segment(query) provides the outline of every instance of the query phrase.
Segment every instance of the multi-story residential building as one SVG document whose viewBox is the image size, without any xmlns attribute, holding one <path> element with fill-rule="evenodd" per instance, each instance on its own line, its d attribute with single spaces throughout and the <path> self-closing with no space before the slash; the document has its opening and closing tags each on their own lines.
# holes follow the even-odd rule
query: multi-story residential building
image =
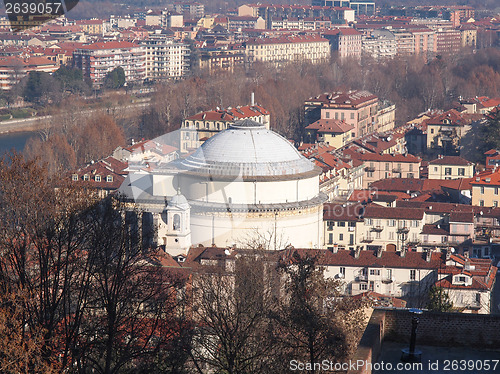
<svg viewBox="0 0 500 374">
<path fill-rule="evenodd" d="M 445 179 L 468 178 L 472 178 L 474 175 L 474 163 L 467 160 L 458 156 L 441 156 L 435 160 L 429 161 L 428 170 L 428 179 Z"/>
<path fill-rule="evenodd" d="M 330 29 L 332 25 L 332 21 L 326 17 L 317 17 L 295 18 L 273 17 L 271 21 L 271 29 L 274 30 L 287 30 L 287 29 L 312 31 L 317 30 Z"/>
<path fill-rule="evenodd" d="M 362 53 L 365 53 L 376 59 L 381 58 L 387 58 L 394 57 L 397 53 L 397 44 L 396 39 L 394 35 L 391 31 L 387 30 L 374 30 L 370 36 L 362 36 Z"/>
<path fill-rule="evenodd" d="M 390 251 L 336 250 L 327 250 L 321 258 L 320 264 L 324 267 L 325 277 L 339 279 L 344 283 L 344 292 L 349 295 L 358 295 L 370 290 L 384 295 L 403 298 L 408 302 L 408 306 L 417 306 L 421 307 L 426 304 L 428 293 L 437 280 L 437 271 L 442 265 L 441 253 L 404 252 L 400 253 Z"/>
<path fill-rule="evenodd" d="M 351 58 L 359 59 L 361 57 L 362 43 L 362 34 L 354 28 L 340 28 L 333 30 L 327 30 L 321 34 L 324 38 L 328 39 L 330 43 L 332 55 L 336 53 L 340 59 Z"/>
<path fill-rule="evenodd" d="M 500 170 L 494 170 L 493 172 L 489 172 L 483 173 L 475 177 L 472 182 L 469 183 L 472 185 L 472 205 L 488 207 L 499 207 L 500 197 Z"/>
<path fill-rule="evenodd" d="M 171 9 L 180 14 L 185 14 L 189 15 L 194 18 L 202 18 L 205 13 L 205 8 L 204 4 L 192 1 L 184 1 L 180 2 L 176 2 L 172 5 L 167 3 L 167 9 Z"/>
<path fill-rule="evenodd" d="M 80 47 L 73 52 L 73 62 L 74 66 L 82 70 L 83 76 L 91 79 L 94 85 L 98 86 L 102 85 L 107 74 L 117 67 L 122 67 L 124 71 L 127 82 L 143 82 L 146 77 L 146 51 L 145 47 L 134 43 L 122 41 L 113 41 L 111 42 L 100 42 Z"/>
<path fill-rule="evenodd" d="M 312 5 L 315 6 L 343 7 L 347 7 L 353 9 L 356 15 L 375 15 L 375 1 L 365 0 L 312 0 Z"/>
<path fill-rule="evenodd" d="M 308 99 L 305 103 L 305 113 L 307 122 L 311 123 L 319 119 L 332 119 L 343 120 L 350 125 L 354 127 L 352 137 L 362 136 L 371 132 L 377 131 L 378 127 L 377 122 L 378 97 L 367 91 L 340 91 L 336 92 L 323 94 Z"/>
<path fill-rule="evenodd" d="M 101 197 L 104 198 L 109 194 L 117 190 L 123 182 L 128 172 L 128 163 L 110 156 L 104 159 L 94 162 L 73 172 L 70 179 L 74 182 L 80 182 L 98 190 Z"/>
<path fill-rule="evenodd" d="M 228 16 L 228 30 L 235 31 L 246 29 L 265 29 L 266 23 L 265 25 L 265 21 L 262 17 L 240 16 Z"/>
<path fill-rule="evenodd" d="M 258 61 L 279 65 L 285 63 L 301 61 L 313 63 L 321 63 L 329 60 L 330 56 L 330 47 L 327 40 L 316 35 L 291 35 L 277 38 L 249 39 L 246 43 L 246 56 L 247 60 L 250 65 Z"/>
<path fill-rule="evenodd" d="M 60 67 L 58 63 L 45 57 L 32 57 L 23 59 L 18 57 L 8 56 L 10 57 L 0 57 L 0 90 L 9 90 L 23 78 L 28 74 L 33 71 L 52 73 Z"/>
<path fill-rule="evenodd" d="M 436 54 L 453 54 L 458 53 L 461 47 L 462 43 L 462 38 L 460 30 L 442 30 L 440 29 L 435 32 L 436 34 Z"/>
<path fill-rule="evenodd" d="M 448 154 L 457 150 L 460 148 L 460 140 L 467 132 L 470 126 L 468 121 L 460 113 L 453 109 L 426 120 L 427 132 L 427 149 L 434 149 L 440 151 L 441 154 Z"/>
<path fill-rule="evenodd" d="M 306 127 L 306 135 L 310 143 L 319 142 L 325 143 L 336 148 L 340 148 L 347 144 L 351 139 L 353 127 L 342 120 L 328 119 L 320 119 Z"/>
<path fill-rule="evenodd" d="M 79 25 L 85 33 L 91 35 L 96 35 L 100 36 L 104 35 L 104 34 L 106 30 L 105 23 L 103 20 L 97 19 L 92 19 L 90 20 L 76 20 L 75 23 L 78 27 Z"/>
<path fill-rule="evenodd" d="M 461 35 L 461 46 L 464 47 L 469 47 L 476 48 L 477 44 L 477 27 L 473 25 L 468 24 L 464 24 L 459 27 L 459 28 Z"/>
<path fill-rule="evenodd" d="M 395 126 L 395 121 L 396 105 L 386 100 L 380 100 L 378 104 L 377 113 L 377 132 L 387 132 L 393 130 Z"/>
<path fill-rule="evenodd" d="M 335 246 L 338 249 L 345 249 L 354 250 L 358 244 L 357 240 L 358 236 L 364 229 L 363 220 L 364 206 L 360 204 L 348 204 L 326 203 L 325 202 L 323 211 L 324 237 L 325 242 L 324 247 L 330 250 L 333 250 Z"/>
<path fill-rule="evenodd" d="M 452 254 L 447 256 L 445 266 L 439 268 L 438 273 L 438 280 L 435 285 L 444 289 L 448 295 L 450 300 L 453 304 L 453 308 L 468 313 L 490 314 L 492 311 L 492 291 L 496 276 L 497 268 L 492 265 L 492 261 L 488 259 L 469 258 L 467 251 L 462 255 L 458 255 Z"/>
<path fill-rule="evenodd" d="M 415 53 L 415 44 L 414 37 L 413 33 L 408 30 L 404 29 L 394 29 L 393 31 L 396 41 L 397 54 L 400 56 L 406 56 L 411 55 Z"/>
<path fill-rule="evenodd" d="M 413 36 L 414 44 L 414 53 L 418 55 L 422 55 L 426 57 L 429 57 L 437 51 L 437 41 L 435 32 L 431 29 L 427 28 L 410 29 Z"/>
<path fill-rule="evenodd" d="M 238 9 L 238 15 L 243 16 L 262 17 L 266 22 L 266 29 L 272 29 L 273 19 L 294 19 L 292 18 L 302 19 L 322 17 L 328 18 L 332 24 L 346 24 L 355 20 L 355 10 L 344 6 L 322 6 L 300 5 L 291 5 L 279 4 L 275 5 L 269 4 L 262 4 L 249 4 L 241 5 Z"/>
<path fill-rule="evenodd" d="M 152 80 L 166 78 L 180 78 L 185 76 L 189 73 L 190 61 L 190 49 L 188 44 L 174 42 L 173 39 L 163 34 L 154 34 L 139 43 L 144 47 L 146 52 L 146 78 Z"/>
<path fill-rule="evenodd" d="M 403 155 L 397 154 L 382 154 L 366 153 L 359 155 L 359 160 L 363 161 L 365 165 L 365 174 L 363 183 L 363 187 L 366 188 L 373 182 L 381 179 L 394 178 L 415 178 L 417 179 L 421 176 L 419 172 L 421 163 L 421 158 L 407 154 Z"/>
<path fill-rule="evenodd" d="M 244 66 L 245 60 L 245 49 L 240 45 L 229 45 L 219 48 L 202 48 L 198 49 L 199 55 L 200 69 L 204 70 L 207 69 L 210 74 L 218 71 L 234 71 L 234 68 Z"/>
<path fill-rule="evenodd" d="M 416 247 L 425 222 L 424 215 L 424 209 L 420 208 L 411 208 L 403 209 L 395 207 L 385 207 L 372 204 L 365 207 L 364 216 L 364 231 L 358 240 L 369 250 L 406 252 L 409 247 Z"/>
<path fill-rule="evenodd" d="M 207 111 L 198 113 L 183 120 L 180 132 L 180 138 L 181 152 L 185 153 L 197 148 L 205 141 L 220 131 L 228 129 L 231 124 L 238 120 L 250 119 L 263 124 L 268 130 L 270 126 L 270 112 L 258 105 L 250 105 L 248 106 L 239 106 L 235 108 L 219 109 L 212 111 Z"/>
<path fill-rule="evenodd" d="M 162 10 L 160 18 L 160 24 L 163 28 L 182 27 L 184 26 L 184 18 L 183 14 L 181 14 L 174 12 L 166 10 Z"/>
</svg>

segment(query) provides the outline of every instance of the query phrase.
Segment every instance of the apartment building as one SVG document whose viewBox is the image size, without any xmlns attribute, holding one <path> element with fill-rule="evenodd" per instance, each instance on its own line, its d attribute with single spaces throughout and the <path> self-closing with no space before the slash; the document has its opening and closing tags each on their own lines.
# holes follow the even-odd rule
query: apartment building
<svg viewBox="0 0 500 374">
<path fill-rule="evenodd" d="M 187 75 L 190 70 L 190 49 L 188 44 L 174 42 L 173 38 L 168 37 L 163 34 L 157 33 L 152 35 L 147 39 L 141 41 L 140 44 L 145 50 L 146 54 L 146 78 L 152 80 L 166 78 L 181 78 Z"/>
<path fill-rule="evenodd" d="M 82 70 L 83 76 L 91 79 L 94 85 L 98 86 L 102 85 L 107 74 L 117 67 L 122 67 L 124 71 L 127 82 L 143 82 L 146 77 L 146 48 L 137 44 L 125 41 L 111 41 L 109 42 L 99 42 L 83 46 L 77 49 L 73 52 L 73 62 L 74 66 Z"/>
<path fill-rule="evenodd" d="M 368 36 L 362 36 L 362 52 L 376 59 L 383 58 L 389 58 L 394 57 L 397 53 L 397 44 L 396 39 L 394 35 L 391 31 L 387 30 L 375 30 Z"/>
<path fill-rule="evenodd" d="M 330 29 L 332 25 L 332 21 L 327 17 L 316 17 L 296 18 L 272 17 L 271 22 L 271 30 L 292 30 L 310 31 L 326 29 Z"/>
<path fill-rule="evenodd" d="M 365 188 L 369 187 L 372 182 L 389 178 L 420 178 L 420 172 L 421 158 L 408 154 L 388 154 L 366 153 L 359 155 L 359 159 L 365 164 L 365 174 L 363 182 L 363 187 Z"/>
<path fill-rule="evenodd" d="M 460 145 L 460 139 L 465 135 L 468 130 L 468 123 L 460 113 L 453 109 L 426 120 L 427 130 L 427 149 L 433 148 L 438 150 L 442 150 L 441 154 L 447 154 L 450 150 L 457 149 Z"/>
<path fill-rule="evenodd" d="M 457 156 L 441 156 L 435 160 L 429 161 L 428 168 L 428 179 L 444 179 L 471 178 L 474 176 L 474 163 L 471 162 L 461 157 Z"/>
<path fill-rule="evenodd" d="M 358 295 L 368 291 L 374 291 L 384 295 L 403 298 L 408 302 L 408 306 L 420 306 L 424 305 L 429 290 L 437 280 L 437 271 L 442 265 L 441 254 L 437 253 L 408 252 L 403 254 L 395 252 L 382 251 L 338 250 L 325 251 L 319 263 L 324 267 L 325 277 L 341 280 L 344 285 L 344 293 L 350 295 Z"/>
<path fill-rule="evenodd" d="M 328 40 L 315 35 L 291 35 L 275 38 L 265 38 L 259 39 L 257 38 L 248 40 L 245 45 L 245 50 L 247 61 L 250 65 L 256 62 L 260 62 L 271 63 L 277 65 L 290 62 L 306 61 L 312 63 L 318 63 L 328 61 L 330 57 L 330 48 Z"/>
<path fill-rule="evenodd" d="M 340 148 L 347 144 L 352 138 L 352 130 L 355 128 L 342 120 L 328 119 L 319 119 L 306 127 L 306 136 L 311 143 L 320 142 L 325 143 L 336 148 Z"/>
<path fill-rule="evenodd" d="M 469 258 L 467 251 L 462 255 L 454 254 L 448 255 L 444 266 L 439 268 L 438 273 L 438 279 L 436 286 L 441 287 L 446 291 L 455 309 L 460 310 L 466 313 L 491 314 L 492 310 L 492 292 L 495 281 L 497 269 L 489 259 L 485 259 Z"/>
<path fill-rule="evenodd" d="M 265 29 L 266 23 L 265 25 L 265 21 L 262 17 L 240 16 L 228 16 L 228 30 L 236 31 L 246 29 Z"/>
<path fill-rule="evenodd" d="M 455 54 L 459 52 L 462 44 L 462 38 L 460 30 L 445 30 L 440 29 L 436 31 L 436 54 Z"/>
<path fill-rule="evenodd" d="M 356 15 L 374 15 L 376 10 L 375 5 L 375 1 L 365 0 L 312 0 L 312 5 L 315 6 L 345 7 L 350 8 L 354 10 Z"/>
<path fill-rule="evenodd" d="M 52 73 L 60 67 L 58 63 L 45 57 L 36 57 L 22 58 L 10 56 L 8 57 L 0 57 L 0 90 L 9 90 L 23 78 L 28 74 L 33 71 Z"/>
<path fill-rule="evenodd" d="M 86 34 L 100 36 L 104 35 L 105 31 L 106 31 L 105 22 L 104 20 L 96 19 L 93 19 L 89 20 L 76 20 L 75 23 L 78 26 L 82 28 L 82 29 Z"/>
<path fill-rule="evenodd" d="M 355 20 L 355 10 L 345 6 L 321 6 L 303 5 L 269 4 L 246 4 L 238 7 L 238 16 L 243 16 L 262 17 L 266 22 L 266 29 L 272 29 L 273 19 L 291 19 L 295 18 L 300 19 L 314 18 L 319 17 L 324 18 L 328 18 L 332 24 L 339 24 L 344 25 Z"/>
<path fill-rule="evenodd" d="M 475 176 L 472 182 L 469 183 L 472 185 L 472 205 L 488 207 L 499 207 L 500 195 L 500 171 L 495 169 L 493 172 L 488 172 Z"/>
<path fill-rule="evenodd" d="M 305 103 L 305 114 L 307 122 L 311 123 L 319 119 L 330 119 L 343 120 L 350 125 L 354 127 L 352 137 L 362 136 L 371 132 L 378 131 L 377 120 L 378 97 L 367 91 L 357 91 L 341 91 L 323 94 L 308 99 Z"/>
<path fill-rule="evenodd" d="M 181 148 L 180 150 L 183 154 L 199 147 L 208 139 L 220 131 L 228 129 L 231 124 L 238 120 L 250 119 L 263 124 L 268 130 L 270 127 L 270 112 L 264 108 L 258 105 L 249 105 L 247 106 L 239 106 L 235 108 L 218 109 L 211 111 L 206 111 L 198 113 L 183 120 L 180 131 L 180 142 Z"/>
<path fill-rule="evenodd" d="M 337 54 L 340 59 L 351 58 L 357 59 L 361 58 L 362 45 L 362 34 L 358 30 L 351 28 L 340 28 L 333 30 L 328 30 L 322 33 L 322 37 L 328 39 L 330 43 L 332 55 Z"/>
<path fill-rule="evenodd" d="M 337 249 L 345 249 L 354 250 L 358 244 L 357 239 L 358 235 L 363 231 L 364 227 L 363 220 L 364 206 L 360 204 L 347 204 L 325 203 L 323 210 L 324 238 L 325 242 L 323 247 L 330 250 Z"/>
<path fill-rule="evenodd" d="M 408 247 L 416 247 L 420 239 L 420 234 L 424 225 L 424 209 L 416 208 L 401 209 L 396 207 L 385 207 L 372 204 L 365 207 L 364 216 L 364 231 L 359 239 L 362 244 L 367 250 L 396 251 L 406 251 Z"/>
</svg>

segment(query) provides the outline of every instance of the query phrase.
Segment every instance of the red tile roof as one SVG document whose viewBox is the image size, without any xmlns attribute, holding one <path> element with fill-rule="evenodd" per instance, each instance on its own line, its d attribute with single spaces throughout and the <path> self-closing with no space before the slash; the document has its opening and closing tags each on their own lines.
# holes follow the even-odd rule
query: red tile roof
<svg viewBox="0 0 500 374">
<path fill-rule="evenodd" d="M 80 49 L 97 50 L 119 49 L 124 48 L 131 48 L 138 47 L 138 45 L 134 43 L 126 41 L 111 41 L 107 42 L 99 42 L 79 47 Z"/>
<path fill-rule="evenodd" d="M 320 119 L 305 127 L 308 129 L 318 130 L 319 133 L 335 133 L 340 134 L 345 133 L 350 131 L 355 128 L 342 120 L 328 119 Z"/>
<path fill-rule="evenodd" d="M 397 219 L 422 220 L 424 213 L 424 209 L 420 208 L 411 208 L 403 209 L 395 207 L 385 207 L 374 204 L 370 204 L 366 206 L 364 214 L 364 218 L 374 218 Z"/>
<path fill-rule="evenodd" d="M 361 204 L 344 204 L 328 203 L 323 204 L 323 220 L 340 221 L 362 221 L 362 217 L 364 210 L 364 206 Z"/>
<path fill-rule="evenodd" d="M 429 164 L 438 165 L 449 165 L 468 166 L 475 164 L 461 157 L 457 156 L 445 156 L 431 161 L 429 161 Z"/>
<path fill-rule="evenodd" d="M 234 108 L 230 108 L 212 111 L 206 111 L 198 113 L 192 116 L 186 118 L 186 120 L 193 120 L 218 121 L 227 121 L 231 122 L 235 120 L 243 119 L 253 117 L 264 115 L 270 115 L 269 111 L 262 107 L 263 106 L 256 105 L 252 106 L 243 106 Z"/>
</svg>

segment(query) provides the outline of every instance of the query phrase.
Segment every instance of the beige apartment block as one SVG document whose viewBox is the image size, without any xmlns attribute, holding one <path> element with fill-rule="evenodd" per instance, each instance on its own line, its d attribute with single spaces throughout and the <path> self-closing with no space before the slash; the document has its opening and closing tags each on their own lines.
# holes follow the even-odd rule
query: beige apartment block
<svg viewBox="0 0 500 374">
<path fill-rule="evenodd" d="M 472 178 L 474 175 L 474 163 L 467 160 L 458 156 L 441 156 L 436 159 L 429 162 L 428 169 L 428 179 L 443 179 L 445 180 L 461 178 Z"/>
<path fill-rule="evenodd" d="M 367 188 L 371 183 L 381 179 L 392 178 L 420 178 L 420 172 L 421 158 L 407 154 L 403 155 L 399 154 L 385 154 L 365 153 L 359 157 L 365 163 L 365 173 L 363 183 L 363 188 Z"/>
<path fill-rule="evenodd" d="M 490 173 L 485 173 L 481 175 L 476 176 L 474 180 L 471 182 L 472 188 L 472 205 L 490 207 L 498 207 L 500 200 L 500 172 L 495 170 L 494 172 Z"/>
</svg>

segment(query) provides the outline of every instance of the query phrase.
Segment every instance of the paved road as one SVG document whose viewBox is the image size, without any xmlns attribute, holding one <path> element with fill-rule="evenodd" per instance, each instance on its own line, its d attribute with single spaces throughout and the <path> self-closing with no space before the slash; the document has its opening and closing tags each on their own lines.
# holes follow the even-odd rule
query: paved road
<svg viewBox="0 0 500 374">
<path fill-rule="evenodd" d="M 43 126 L 46 126 L 47 123 L 50 123 L 54 116 L 49 115 L 47 116 L 32 117 L 24 119 L 19 119 L 4 121 L 0 122 L 0 133 L 13 132 L 31 131 L 36 130 Z M 141 102 L 131 104 L 120 107 L 115 107 L 114 110 L 119 112 L 124 110 L 137 109 L 146 107 L 151 104 L 149 97 L 145 99 L 141 99 Z M 107 108 L 102 108 L 100 109 L 91 109 L 82 111 L 82 114 L 87 115 L 94 113 L 101 110 L 105 110 Z"/>
</svg>

